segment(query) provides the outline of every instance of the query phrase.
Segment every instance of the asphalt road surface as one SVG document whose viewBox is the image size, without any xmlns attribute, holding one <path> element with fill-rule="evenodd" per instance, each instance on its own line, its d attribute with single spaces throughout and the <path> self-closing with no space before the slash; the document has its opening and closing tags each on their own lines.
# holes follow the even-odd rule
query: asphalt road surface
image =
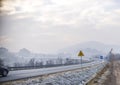
<svg viewBox="0 0 120 85">
<path fill-rule="evenodd" d="M 81 65 L 72 65 L 68 66 L 62 66 L 58 67 L 46 68 L 36 69 L 24 70 L 10 71 L 7 77 L 0 77 L 0 82 L 4 82 L 14 80 L 28 78 L 42 75 L 54 73 L 59 72 L 70 70 L 77 69 L 81 68 Z M 93 62 L 91 63 L 87 63 L 82 65 L 82 67 L 87 67 L 97 65 L 102 63 L 100 62 Z"/>
</svg>

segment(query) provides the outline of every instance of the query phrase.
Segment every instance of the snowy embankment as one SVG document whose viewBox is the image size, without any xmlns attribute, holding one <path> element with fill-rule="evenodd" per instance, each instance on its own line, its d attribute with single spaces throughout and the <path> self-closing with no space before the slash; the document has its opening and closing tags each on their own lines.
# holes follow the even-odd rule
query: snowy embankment
<svg viewBox="0 0 120 85">
<path fill-rule="evenodd" d="M 44 75 L 39 77 L 31 78 L 23 80 L 15 81 L 6 83 L 6 84 L 4 82 L 4 85 L 8 85 L 8 84 L 11 85 L 83 85 L 85 84 L 94 77 L 95 77 L 96 73 L 97 73 L 101 70 L 102 70 L 105 65 L 105 62 L 104 64 L 100 64 L 92 67 L 91 68 L 87 68 L 79 69 L 68 71 L 57 73 Z"/>
</svg>

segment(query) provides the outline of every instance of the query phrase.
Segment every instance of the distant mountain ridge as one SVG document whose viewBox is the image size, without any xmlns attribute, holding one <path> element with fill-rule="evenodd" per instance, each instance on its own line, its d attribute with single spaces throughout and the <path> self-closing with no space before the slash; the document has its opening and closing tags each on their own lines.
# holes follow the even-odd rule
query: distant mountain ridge
<svg viewBox="0 0 120 85">
<path fill-rule="evenodd" d="M 104 55 L 108 54 L 112 47 L 114 51 L 115 52 L 119 53 L 120 49 L 120 46 L 114 45 L 110 45 L 104 44 L 100 42 L 93 41 L 89 41 L 89 42 L 80 43 L 66 48 L 61 49 L 57 52 L 66 53 L 64 54 L 69 54 L 73 57 L 77 56 L 77 55 L 81 49 L 83 51 L 87 57 L 89 57 L 97 55 Z"/>
</svg>

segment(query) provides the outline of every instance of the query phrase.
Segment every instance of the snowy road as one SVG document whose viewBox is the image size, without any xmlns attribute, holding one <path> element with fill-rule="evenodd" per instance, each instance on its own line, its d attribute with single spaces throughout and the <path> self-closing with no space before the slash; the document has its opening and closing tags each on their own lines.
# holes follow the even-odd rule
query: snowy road
<svg viewBox="0 0 120 85">
<path fill-rule="evenodd" d="M 59 72 L 66 71 L 70 70 L 77 69 L 81 68 L 81 65 L 72 65 L 68 66 L 63 66 L 59 67 L 45 68 L 37 69 L 25 70 L 11 71 L 9 73 L 7 77 L 0 77 L 0 82 L 2 82 L 14 80 L 26 78 L 37 76 L 48 74 Z M 83 64 L 82 67 L 88 67 L 92 66 L 93 68 L 94 65 L 98 65 L 102 63 L 103 62 L 93 62 L 91 63 Z"/>
</svg>

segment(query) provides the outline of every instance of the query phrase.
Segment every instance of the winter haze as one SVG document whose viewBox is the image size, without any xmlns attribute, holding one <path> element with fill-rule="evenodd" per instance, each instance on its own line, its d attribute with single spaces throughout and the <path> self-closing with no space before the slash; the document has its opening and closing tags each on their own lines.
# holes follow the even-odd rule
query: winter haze
<svg viewBox="0 0 120 85">
<path fill-rule="evenodd" d="M 21 49 L 24 48 L 28 49 L 32 52 L 39 53 L 47 53 L 45 54 L 51 53 L 49 54 L 55 53 L 60 49 L 66 48 L 81 43 L 89 41 L 95 41 L 100 42 L 106 44 L 111 44 L 120 45 L 120 38 L 119 40 L 120 32 L 120 1 L 118 0 L 3 0 L 2 2 L 1 0 L 0 11 L 0 47 L 4 47 L 8 49 L 12 52 L 17 52 Z M 86 48 L 95 50 L 97 48 L 97 44 L 95 48 L 94 48 L 84 47 Z M 96 50 L 103 51 L 104 51 L 102 48 L 102 50 L 98 48 Z M 76 48 L 81 48 L 81 45 Z M 111 48 L 113 47 L 108 47 Z"/>
</svg>

